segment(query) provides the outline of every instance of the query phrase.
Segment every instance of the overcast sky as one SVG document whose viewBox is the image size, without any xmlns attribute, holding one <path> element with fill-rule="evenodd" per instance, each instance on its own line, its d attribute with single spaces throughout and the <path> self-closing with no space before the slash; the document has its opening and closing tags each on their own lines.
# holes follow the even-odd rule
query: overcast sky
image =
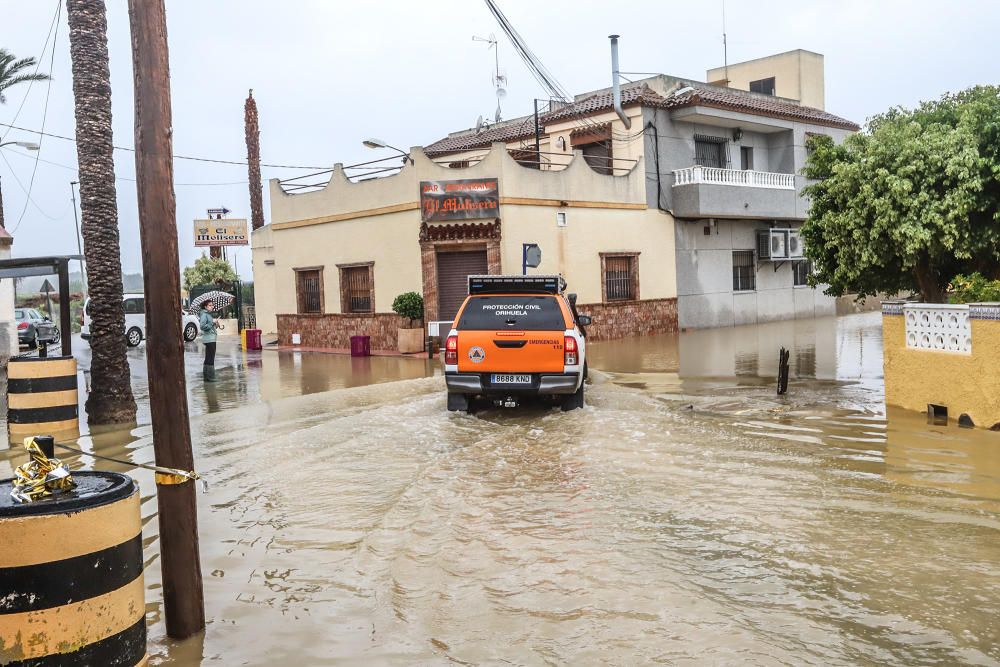
<svg viewBox="0 0 1000 667">
<path fill-rule="evenodd" d="M 522 64 L 481 0 L 366 0 L 362 2 L 287 0 L 167 0 L 175 154 L 244 161 L 243 102 L 252 87 L 260 110 L 262 162 L 316 167 L 359 162 L 389 155 L 360 145 L 372 135 L 402 148 L 426 144 L 451 131 L 472 126 L 478 115 L 492 116 L 496 103 L 491 83 L 493 52 L 471 36 L 498 35 L 501 68 L 509 78 L 504 117 L 529 113 L 534 97 L 547 97 Z M 893 105 L 906 106 L 978 83 L 998 83 L 1000 2 L 905 0 L 729 1 L 725 3 L 730 63 L 799 48 L 825 54 L 827 110 L 858 122 Z M 610 83 L 608 33 L 621 33 L 621 67 L 624 72 L 660 72 L 703 80 L 706 69 L 722 64 L 722 1 L 636 0 L 627 3 L 574 0 L 499 0 L 499 5 L 542 62 L 572 94 L 606 86 Z M 76 253 L 69 183 L 77 178 L 75 144 L 44 137 L 33 183 L 34 155 L 13 147 L 1 148 L 0 170 L 7 227 L 15 235 L 14 256 Z M 53 76 L 52 83 L 12 89 L 0 109 L 0 122 L 41 130 L 47 96 L 46 131 L 73 137 L 75 129 L 67 23 L 63 10 L 53 56 L 42 48 L 57 8 L 56 0 L 1 0 L 0 44 L 19 57 L 36 56 Z M 238 217 L 249 217 L 246 167 L 175 160 L 180 261 L 187 266 L 201 253 L 193 247 L 192 221 L 208 208 L 226 206 Z M 115 145 L 133 146 L 132 72 L 126 0 L 108 0 Z M 132 153 L 115 151 L 123 268 L 130 273 L 141 269 Z M 0 126 L 2 140 L 39 140 L 37 135 Z M 249 277 L 249 250 L 235 252 L 237 271 Z M 263 168 L 264 179 L 307 173 L 292 169 Z M 271 220 L 265 186 L 265 220 Z"/>
</svg>

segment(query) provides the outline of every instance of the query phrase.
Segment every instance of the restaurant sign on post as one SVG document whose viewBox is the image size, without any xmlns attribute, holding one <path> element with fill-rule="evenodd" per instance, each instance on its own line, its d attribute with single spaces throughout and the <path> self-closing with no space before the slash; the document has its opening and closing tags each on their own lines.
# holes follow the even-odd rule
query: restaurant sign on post
<svg viewBox="0 0 1000 667">
<path fill-rule="evenodd" d="M 498 179 L 494 178 L 451 180 L 443 181 L 420 181 L 420 198 L 422 221 L 427 222 L 481 219 L 499 217 L 499 200 Z"/>
<path fill-rule="evenodd" d="M 246 219 L 203 219 L 194 221 L 194 238 L 196 247 L 227 246 L 244 246 L 249 245 L 248 225 Z"/>
</svg>

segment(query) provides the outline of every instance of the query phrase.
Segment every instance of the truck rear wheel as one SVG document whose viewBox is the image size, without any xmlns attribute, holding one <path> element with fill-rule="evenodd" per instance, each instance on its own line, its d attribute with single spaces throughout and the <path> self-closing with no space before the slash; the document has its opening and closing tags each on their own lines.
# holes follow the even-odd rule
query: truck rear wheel
<svg viewBox="0 0 1000 667">
<path fill-rule="evenodd" d="M 447 407 L 448 411 L 457 411 L 468 412 L 470 405 L 470 399 L 468 395 L 459 393 L 448 392 L 447 397 Z"/>
<path fill-rule="evenodd" d="M 585 389 L 585 381 L 582 381 L 577 391 L 573 394 L 565 396 L 562 400 L 562 411 L 570 411 L 576 409 L 582 409 L 585 404 L 584 397 Z"/>
</svg>

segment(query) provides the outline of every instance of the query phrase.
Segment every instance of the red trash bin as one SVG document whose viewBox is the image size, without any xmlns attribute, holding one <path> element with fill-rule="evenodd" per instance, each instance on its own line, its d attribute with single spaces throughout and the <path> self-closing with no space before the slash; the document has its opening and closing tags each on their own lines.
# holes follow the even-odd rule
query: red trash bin
<svg viewBox="0 0 1000 667">
<path fill-rule="evenodd" d="M 262 331 L 259 329 L 246 329 L 246 338 L 247 350 L 262 350 Z"/>
<path fill-rule="evenodd" d="M 351 357 L 365 357 L 370 356 L 371 352 L 370 341 L 370 336 L 350 336 L 351 346 Z"/>
</svg>

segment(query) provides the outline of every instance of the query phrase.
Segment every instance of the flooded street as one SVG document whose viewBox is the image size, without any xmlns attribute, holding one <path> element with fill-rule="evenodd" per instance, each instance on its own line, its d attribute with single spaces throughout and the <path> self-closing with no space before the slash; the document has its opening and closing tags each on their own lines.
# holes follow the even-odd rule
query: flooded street
<svg viewBox="0 0 1000 667">
<path fill-rule="evenodd" d="M 196 459 L 210 489 L 199 494 L 202 561 L 209 623 L 204 637 L 177 644 L 165 638 L 161 601 L 152 472 L 130 469 L 141 487 L 152 664 L 204 665 L 619 664 L 947 664 L 1000 665 L 1000 434 L 930 426 L 918 415 L 884 411 L 879 313 L 594 344 L 586 409 L 567 413 L 530 406 L 516 411 L 485 410 L 472 415 L 445 412 L 443 381 L 426 361 L 265 352 L 249 359 L 233 350 L 215 386 L 188 376 Z M 81 437 L 83 450 L 144 463 L 153 461 L 148 425 L 131 431 Z M 775 396 L 774 379 L 780 345 L 791 348 L 792 381 L 787 397 Z M 69 456 L 70 463 L 93 468 L 92 457 Z M 21 455 L 1 453 L 0 477 L 6 467 Z"/>
</svg>

